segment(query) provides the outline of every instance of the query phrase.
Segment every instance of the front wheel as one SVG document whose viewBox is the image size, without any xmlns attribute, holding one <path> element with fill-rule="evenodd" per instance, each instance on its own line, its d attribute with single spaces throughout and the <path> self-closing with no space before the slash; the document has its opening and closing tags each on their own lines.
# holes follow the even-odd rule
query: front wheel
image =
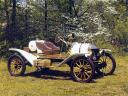
<svg viewBox="0 0 128 96">
<path fill-rule="evenodd" d="M 83 57 L 79 57 L 77 58 L 72 62 L 71 67 L 71 75 L 75 81 L 80 82 L 90 82 L 92 79 L 95 73 L 94 66 L 95 65 L 88 60 L 86 59 L 88 58 Z"/>
<path fill-rule="evenodd" d="M 116 68 L 116 62 L 114 58 L 111 54 L 106 53 L 102 55 L 101 55 L 98 61 L 98 66 L 100 66 L 96 68 L 96 72 L 99 74 L 102 74 L 106 76 L 108 75 L 112 75 L 114 72 Z"/>
<path fill-rule="evenodd" d="M 25 65 L 24 61 L 21 56 L 17 55 L 13 55 L 9 58 L 8 63 L 8 70 L 11 76 L 20 76 L 24 74 L 26 69 L 26 63 Z"/>
</svg>

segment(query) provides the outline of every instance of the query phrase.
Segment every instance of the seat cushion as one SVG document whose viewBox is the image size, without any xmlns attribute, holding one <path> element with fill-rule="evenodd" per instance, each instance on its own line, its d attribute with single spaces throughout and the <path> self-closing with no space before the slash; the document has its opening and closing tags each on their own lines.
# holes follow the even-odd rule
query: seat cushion
<svg viewBox="0 0 128 96">
<path fill-rule="evenodd" d="M 45 44 L 46 43 L 40 42 L 36 42 L 36 44 L 37 48 L 43 52 L 44 54 L 48 54 L 52 53 L 52 49 Z"/>
<path fill-rule="evenodd" d="M 46 42 L 44 43 L 54 51 L 60 51 L 60 48 L 55 45 L 51 42 Z"/>
<path fill-rule="evenodd" d="M 58 53 L 60 50 L 60 48 L 56 46 L 52 43 L 50 42 L 45 42 L 47 41 L 43 42 L 36 42 L 36 45 L 39 50 L 43 50 L 41 51 L 45 54 L 49 54 Z"/>
</svg>

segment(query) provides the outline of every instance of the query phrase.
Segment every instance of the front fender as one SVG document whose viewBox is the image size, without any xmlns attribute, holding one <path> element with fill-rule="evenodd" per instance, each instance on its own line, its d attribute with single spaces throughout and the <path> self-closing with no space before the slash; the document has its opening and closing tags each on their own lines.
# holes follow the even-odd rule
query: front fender
<svg viewBox="0 0 128 96">
<path fill-rule="evenodd" d="M 104 54 L 107 53 L 111 54 L 112 52 L 112 50 L 108 49 L 100 49 L 100 54 Z"/>
<path fill-rule="evenodd" d="M 27 60 L 30 64 L 32 67 L 34 65 L 34 61 L 37 60 L 38 57 L 32 54 L 20 49 L 14 48 L 10 48 L 9 51 L 17 52 L 18 53 Z"/>
</svg>

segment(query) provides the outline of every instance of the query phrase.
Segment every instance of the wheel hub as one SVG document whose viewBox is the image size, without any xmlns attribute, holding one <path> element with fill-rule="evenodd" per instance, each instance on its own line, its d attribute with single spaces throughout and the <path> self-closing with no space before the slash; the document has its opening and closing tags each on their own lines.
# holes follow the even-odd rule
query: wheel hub
<svg viewBox="0 0 128 96">
<path fill-rule="evenodd" d="M 98 64 L 98 68 L 101 68 L 99 69 L 106 67 L 107 66 L 106 62 L 102 62 L 101 64 Z"/>
<path fill-rule="evenodd" d="M 17 64 L 15 65 L 15 69 L 17 69 L 17 70 L 21 68 L 21 66 Z"/>
<path fill-rule="evenodd" d="M 18 65 L 16 63 L 15 65 L 15 69 L 18 69 Z"/>
<path fill-rule="evenodd" d="M 106 67 L 107 66 L 106 62 L 103 62 L 102 67 Z"/>
<path fill-rule="evenodd" d="M 85 72 L 85 68 L 82 67 L 81 69 L 81 73 Z"/>
</svg>

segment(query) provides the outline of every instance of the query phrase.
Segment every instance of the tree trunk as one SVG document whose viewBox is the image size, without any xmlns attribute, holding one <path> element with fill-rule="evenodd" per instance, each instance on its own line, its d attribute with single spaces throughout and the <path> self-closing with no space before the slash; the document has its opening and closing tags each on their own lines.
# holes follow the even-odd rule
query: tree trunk
<svg viewBox="0 0 128 96">
<path fill-rule="evenodd" d="M 5 5 L 4 9 L 5 7 L 6 20 L 7 24 L 5 32 L 5 40 L 8 41 L 9 41 L 9 35 L 10 31 L 9 33 L 10 29 L 10 19 L 8 7 L 8 2 L 9 4 L 8 0 L 5 0 Z"/>
<path fill-rule="evenodd" d="M 15 36 L 16 32 L 16 0 L 12 0 L 14 1 L 12 2 L 13 4 L 12 15 L 11 19 L 12 17 L 12 24 L 11 25 L 12 27 L 11 34 L 12 32 L 11 36 L 12 42 L 13 40 L 14 41 L 16 37 L 15 38 L 16 34 Z M 15 42 L 13 42 L 13 43 L 14 43 Z"/>
<path fill-rule="evenodd" d="M 47 7 L 47 0 L 45 0 L 45 24 L 44 28 L 45 26 L 44 30 L 46 34 L 46 38 L 47 38 L 49 34 L 48 33 L 48 23 L 47 25 L 48 21 L 47 23 L 48 19 L 47 20 L 48 16 L 48 14 L 47 10 L 48 12 Z"/>
<path fill-rule="evenodd" d="M 24 23 L 25 21 L 25 36 L 26 40 L 25 38 L 26 42 L 28 37 L 29 39 L 29 36 L 28 31 L 29 33 L 28 29 L 29 31 L 28 26 L 29 28 L 28 19 L 28 11 L 29 10 L 25 9 L 25 16 L 24 21 L 25 19 Z"/>
</svg>

